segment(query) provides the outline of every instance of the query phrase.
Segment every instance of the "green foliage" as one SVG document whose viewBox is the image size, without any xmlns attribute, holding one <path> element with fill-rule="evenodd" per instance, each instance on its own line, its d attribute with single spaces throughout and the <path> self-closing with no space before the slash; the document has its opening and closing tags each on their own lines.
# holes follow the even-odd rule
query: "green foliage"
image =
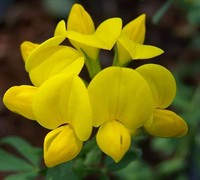
<svg viewBox="0 0 200 180">
<path fill-rule="evenodd" d="M 36 177 L 37 177 L 40 172 L 40 162 L 42 155 L 42 150 L 39 148 L 34 147 L 24 140 L 20 138 L 15 136 L 10 136 L 12 137 L 7 137 L 0 139 L 0 145 L 2 146 L 9 145 L 16 151 L 13 153 L 8 152 L 2 148 L 0 150 L 0 171 L 1 171 L 13 172 L 17 174 L 10 175 L 6 177 L 6 180 L 23 180 L 32 179 Z"/>
<path fill-rule="evenodd" d="M 67 179 L 72 180 L 76 180 L 80 179 L 78 177 L 73 170 L 73 163 L 71 162 L 67 162 L 69 163 L 64 163 L 55 167 L 51 168 L 48 169 L 46 173 L 45 180 L 58 180 Z"/>
</svg>

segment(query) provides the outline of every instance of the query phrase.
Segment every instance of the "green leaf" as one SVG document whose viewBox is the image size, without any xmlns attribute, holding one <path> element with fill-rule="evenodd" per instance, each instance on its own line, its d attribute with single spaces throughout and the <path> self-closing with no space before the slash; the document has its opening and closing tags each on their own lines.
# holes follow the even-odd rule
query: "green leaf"
<svg viewBox="0 0 200 180">
<path fill-rule="evenodd" d="M 160 20 L 164 15 L 167 11 L 174 1 L 175 0 L 169 0 L 167 1 L 166 1 L 164 5 L 159 9 L 153 17 L 152 20 L 154 24 L 158 24 Z"/>
<path fill-rule="evenodd" d="M 47 171 L 45 178 L 45 180 L 63 180 L 67 179 L 68 180 L 79 180 L 78 176 L 74 173 L 72 165 L 72 161 L 65 163 L 59 165 L 52 168 L 49 168 Z"/>
<path fill-rule="evenodd" d="M 181 169 L 185 168 L 186 164 L 184 163 L 184 159 L 180 158 L 175 158 L 173 159 L 167 160 L 160 163 L 157 167 L 157 173 L 161 175 L 164 175 L 171 174 L 178 171 L 183 170 Z"/>
<path fill-rule="evenodd" d="M 25 161 L 5 151 L 1 149 L 0 150 L 0 171 L 30 171 L 34 169 L 35 171 L 35 168 Z"/>
<path fill-rule="evenodd" d="M 4 180 L 27 180 L 36 179 L 36 178 L 38 175 L 38 173 L 36 172 L 28 172 L 24 173 L 21 173 L 7 176 Z"/>
<path fill-rule="evenodd" d="M 98 165 L 99 164 L 101 159 L 102 153 L 98 146 L 97 145 L 95 146 L 91 149 L 90 150 L 86 155 L 84 163 L 86 166 L 94 165 Z"/>
<path fill-rule="evenodd" d="M 155 177 L 153 169 L 146 163 L 141 160 L 137 160 L 132 162 L 128 165 L 128 166 L 118 171 L 115 171 L 114 174 L 116 176 L 118 176 L 114 179 L 132 180 L 146 180 L 150 179 L 154 180 L 159 179 Z"/>
<path fill-rule="evenodd" d="M 6 137 L 1 139 L 0 142 L 0 144 L 7 144 L 13 147 L 14 148 L 22 155 L 31 163 L 37 167 L 41 159 L 42 150 L 39 148 L 34 147 L 29 144 L 28 142 L 21 138 L 16 136 L 9 136 L 11 137 Z"/>
<path fill-rule="evenodd" d="M 139 149 L 134 148 L 134 149 L 129 150 L 125 155 L 122 160 L 118 163 L 115 163 L 110 157 L 106 156 L 105 162 L 105 166 L 107 167 L 109 171 L 116 171 L 121 169 L 125 167 L 135 160 L 139 157 L 141 156 L 141 150 Z"/>
</svg>

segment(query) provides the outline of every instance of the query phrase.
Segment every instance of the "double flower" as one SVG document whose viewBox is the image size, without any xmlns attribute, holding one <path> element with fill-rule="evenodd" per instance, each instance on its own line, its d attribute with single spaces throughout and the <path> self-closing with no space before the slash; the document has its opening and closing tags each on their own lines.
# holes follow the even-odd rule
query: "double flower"
<svg viewBox="0 0 200 180">
<path fill-rule="evenodd" d="M 130 147 L 131 139 L 136 133 L 139 128 L 143 128 L 151 135 L 163 137 L 169 137 L 182 136 L 187 133 L 187 125 L 183 119 L 173 112 L 165 109 L 172 103 L 175 96 L 176 90 L 176 84 L 173 76 L 170 71 L 160 65 L 152 64 L 143 65 L 134 70 L 125 67 L 131 60 L 148 59 L 159 55 L 164 52 L 157 47 L 143 44 L 145 35 L 145 15 L 142 15 L 129 23 L 122 29 L 122 22 L 120 18 L 111 18 L 103 22 L 95 29 L 93 20 L 80 4 L 74 4 L 69 15 L 67 23 L 67 29 L 64 21 L 60 21 L 57 26 L 53 37 L 40 44 L 36 44 L 27 41 L 21 44 L 21 52 L 25 63 L 25 67 L 34 86 L 24 85 L 11 87 L 5 94 L 3 100 L 8 109 L 29 119 L 34 120 L 44 127 L 51 130 L 46 136 L 44 142 L 44 159 L 47 166 L 51 167 L 73 159 L 80 153 L 84 141 L 88 140 L 94 127 L 98 128 L 96 136 L 96 140 L 99 147 L 103 152 L 111 157 L 115 162 L 119 162 Z M 114 56 L 113 65 L 102 70 L 100 64 L 99 55 L 100 49 L 110 50 L 114 48 Z M 87 88 L 79 74 L 85 63 L 91 79 Z M 60 44 L 67 38 L 68 38 L 74 48 Z"/>
</svg>

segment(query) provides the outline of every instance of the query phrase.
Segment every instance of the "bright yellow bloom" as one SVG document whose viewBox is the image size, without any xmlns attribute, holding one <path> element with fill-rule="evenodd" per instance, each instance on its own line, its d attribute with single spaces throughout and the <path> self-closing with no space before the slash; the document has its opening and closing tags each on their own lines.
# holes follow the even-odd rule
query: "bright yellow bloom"
<svg viewBox="0 0 200 180">
<path fill-rule="evenodd" d="M 116 52 L 114 63 L 115 65 L 124 66 L 131 61 L 131 59 L 135 60 L 142 59 L 148 59 L 159 55 L 163 53 L 163 50 L 154 46 L 148 45 L 143 45 L 145 37 L 145 15 L 143 14 L 126 25 L 122 30 L 121 36 L 119 38 L 117 42 L 116 48 Z"/>
<path fill-rule="evenodd" d="M 21 115 L 29 119 L 34 120 L 35 120 L 35 118 L 32 109 L 32 102 L 35 94 L 37 90 L 37 88 L 33 86 L 23 85 L 19 86 L 14 86 L 7 90 L 5 94 L 4 93 L 3 101 L 7 108 L 13 112 Z"/>
<path fill-rule="evenodd" d="M 154 107 L 153 116 L 144 126 L 144 127 L 147 131 L 149 133 L 155 136 L 164 137 L 182 136 L 186 134 L 188 129 L 187 125 L 183 119 L 172 111 L 167 110 L 164 108 L 166 108 L 171 104 L 174 99 L 176 92 L 176 83 L 174 78 L 170 71 L 163 67 L 159 65 L 153 64 L 148 64 L 146 65 L 140 66 L 140 67 L 136 69 L 146 80 L 148 82 L 149 86 L 151 89 L 154 100 Z"/>
<path fill-rule="evenodd" d="M 153 110 L 153 99 L 152 94 L 149 87 L 147 83 L 144 79 L 139 73 L 134 70 L 127 68 L 114 67 L 110 67 L 103 70 L 94 77 L 90 83 L 88 87 L 88 91 L 91 103 L 93 114 L 93 125 L 96 127 L 100 127 L 97 133 L 97 143 L 103 152 L 110 156 L 117 162 L 120 160 L 129 148 L 130 144 L 130 138 L 131 132 L 133 132 L 138 128 L 144 125 L 150 118 L 152 114 Z"/>
<path fill-rule="evenodd" d="M 41 44 L 34 44 L 30 42 L 25 41 L 21 46 L 21 50 L 23 58 L 25 62 L 25 66 L 27 71 L 28 71 L 30 78 L 32 82 L 35 86 L 40 86 L 44 81 L 53 76 L 59 74 L 74 74 L 78 75 L 80 72 L 84 64 L 84 57 L 76 50 L 71 47 L 67 46 L 63 46 L 59 45 L 65 38 L 64 30 L 65 31 L 66 31 L 64 21 L 61 21 L 57 26 L 56 30 L 55 31 L 55 36 L 49 39 Z"/>
<path fill-rule="evenodd" d="M 83 141 L 87 140 L 91 134 L 92 128 L 92 118 L 90 105 L 87 90 L 83 82 L 78 76 L 74 75 L 59 74 L 45 81 L 40 87 L 26 86 L 16 86 L 11 88 L 5 93 L 4 98 L 4 103 L 9 109 L 22 115 L 29 118 L 34 119 L 44 127 L 53 130 L 45 137 L 44 148 L 44 155 L 45 161 L 47 166 L 51 167 L 61 163 L 72 159 L 77 156 L 81 149 Z"/>
<path fill-rule="evenodd" d="M 120 18 L 111 18 L 101 23 L 95 32 L 95 29 L 94 24 L 92 19 L 82 6 L 78 4 L 74 4 L 70 12 L 67 23 L 67 31 L 66 35 L 70 40 L 70 41 L 76 48 L 82 52 L 88 57 L 93 60 L 97 60 L 98 58 L 99 53 L 99 49 L 105 49 L 109 50 L 113 47 L 121 33 L 122 22 Z"/>
</svg>

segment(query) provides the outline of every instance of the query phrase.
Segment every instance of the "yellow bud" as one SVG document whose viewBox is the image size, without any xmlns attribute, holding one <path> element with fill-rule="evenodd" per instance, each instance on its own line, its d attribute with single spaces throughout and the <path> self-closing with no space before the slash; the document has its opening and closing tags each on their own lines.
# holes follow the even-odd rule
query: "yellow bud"
<svg viewBox="0 0 200 180">
<path fill-rule="evenodd" d="M 70 125 L 65 125 L 53 130 L 46 135 L 44 142 L 44 157 L 45 163 L 48 167 L 52 167 L 67 161 L 69 161 L 76 157 L 78 155 L 82 148 L 83 143 L 77 137 L 73 129 Z"/>
<path fill-rule="evenodd" d="M 97 143 L 100 148 L 103 152 L 111 157 L 116 163 L 120 161 L 129 148 L 131 141 L 131 137 L 129 131 L 124 125 L 119 122 L 114 120 L 115 121 L 109 121 L 100 126 L 100 127 L 97 133 Z"/>
<path fill-rule="evenodd" d="M 34 120 L 35 118 L 33 114 L 32 107 L 32 102 L 35 94 L 37 90 L 37 88 L 33 86 L 23 85 L 19 86 L 14 86 L 7 90 L 5 94 L 4 93 L 3 101 L 5 105 L 8 109 L 25 117 L 29 119 Z"/>
<path fill-rule="evenodd" d="M 147 132 L 152 135 L 154 136 L 163 137 L 178 137 L 183 136 L 187 133 L 188 129 L 186 122 L 179 116 L 172 111 L 167 110 L 163 109 L 155 109 L 153 115 L 153 121 L 147 125 L 144 126 Z"/>
</svg>

